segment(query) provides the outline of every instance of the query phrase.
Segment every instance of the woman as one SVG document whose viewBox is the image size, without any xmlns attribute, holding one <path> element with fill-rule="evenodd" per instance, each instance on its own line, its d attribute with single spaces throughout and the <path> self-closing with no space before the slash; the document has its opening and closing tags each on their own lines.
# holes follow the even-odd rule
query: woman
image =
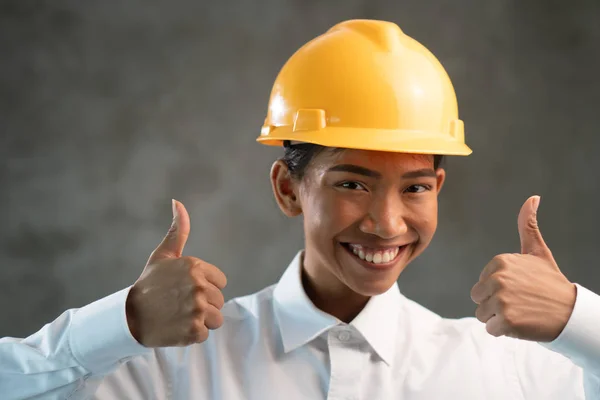
<svg viewBox="0 0 600 400">
<path fill-rule="evenodd" d="M 276 201 L 286 216 L 303 216 L 306 247 L 293 260 L 277 284 L 258 293 L 224 303 L 221 291 L 227 281 L 221 270 L 194 257 L 181 257 L 191 223 L 183 205 L 174 201 L 174 224 L 133 286 L 80 309 L 68 311 L 30 338 L 0 340 L 0 388 L 5 398 L 212 399 L 600 399 L 600 297 L 568 281 L 560 271 L 537 229 L 535 213 L 540 198 L 533 197 L 524 204 L 518 219 L 523 254 L 501 255 L 493 259 L 484 269 L 471 294 L 477 305 L 477 319 L 446 320 L 410 301 L 399 292 L 396 282 L 402 271 L 429 245 L 437 225 L 437 197 L 446 177 L 440 163 L 443 155 L 469 155 L 451 82 L 436 57 L 390 22 L 356 20 L 343 22 L 301 48 L 288 61 L 275 81 L 267 118 L 258 142 L 284 147 L 285 155 L 274 163 L 270 176 Z"/>
</svg>

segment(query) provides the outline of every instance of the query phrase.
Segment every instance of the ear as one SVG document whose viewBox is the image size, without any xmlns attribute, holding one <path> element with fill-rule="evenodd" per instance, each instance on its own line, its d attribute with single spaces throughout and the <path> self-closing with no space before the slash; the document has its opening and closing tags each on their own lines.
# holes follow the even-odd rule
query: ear
<svg viewBox="0 0 600 400">
<path fill-rule="evenodd" d="M 441 190 L 444 184 L 446 176 L 445 170 L 443 168 L 439 168 L 434 172 L 436 172 L 437 186 L 437 192 L 438 194 Z"/>
<path fill-rule="evenodd" d="M 270 174 L 271 183 L 275 199 L 281 210 L 287 217 L 294 217 L 300 215 L 302 211 L 297 193 L 297 188 L 298 184 L 294 180 L 286 164 L 282 160 L 278 160 L 273 163 Z"/>
</svg>

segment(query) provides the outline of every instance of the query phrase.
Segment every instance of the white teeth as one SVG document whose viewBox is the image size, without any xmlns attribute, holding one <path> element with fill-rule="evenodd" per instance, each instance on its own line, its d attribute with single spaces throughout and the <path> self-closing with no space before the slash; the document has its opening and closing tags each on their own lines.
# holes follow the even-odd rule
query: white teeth
<svg viewBox="0 0 600 400">
<path fill-rule="evenodd" d="M 385 263 L 389 262 L 390 261 L 391 261 L 390 257 L 390 253 L 386 251 L 386 252 L 383 253 L 382 261 Z"/>
<path fill-rule="evenodd" d="M 361 259 L 375 264 L 388 263 L 396 258 L 399 252 L 400 248 L 398 247 L 392 249 L 375 251 L 369 251 L 364 248 L 360 245 L 356 245 L 350 244 L 349 246 L 354 254 Z"/>
</svg>

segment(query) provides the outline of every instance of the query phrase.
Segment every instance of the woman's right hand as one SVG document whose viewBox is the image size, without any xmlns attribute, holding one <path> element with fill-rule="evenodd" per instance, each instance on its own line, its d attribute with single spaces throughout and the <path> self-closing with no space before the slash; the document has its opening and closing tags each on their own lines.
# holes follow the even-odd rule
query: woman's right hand
<svg viewBox="0 0 600 400">
<path fill-rule="evenodd" d="M 180 257 L 190 232 L 190 222 L 189 215 L 183 204 L 173 200 L 173 223 L 166 236 L 151 255 L 141 275 L 130 290 L 126 304 L 127 321 L 132 334 L 139 343 L 147 347 L 183 346 L 205 341 L 209 335 L 209 330 L 219 328 L 223 323 L 223 317 L 220 311 L 224 304 L 224 298 L 221 291 L 226 285 L 226 277 L 218 268 L 195 257 Z"/>
</svg>

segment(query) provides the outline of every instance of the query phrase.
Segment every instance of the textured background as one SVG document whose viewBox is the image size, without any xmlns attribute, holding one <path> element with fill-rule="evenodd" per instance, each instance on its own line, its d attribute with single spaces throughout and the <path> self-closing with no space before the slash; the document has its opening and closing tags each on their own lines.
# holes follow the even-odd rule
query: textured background
<svg viewBox="0 0 600 400">
<path fill-rule="evenodd" d="M 600 265 L 598 258 L 600 111 L 600 1 L 492 1 L 461 0 L 393 1 L 374 0 L 158 1 L 53 1 L 0 0 L 0 335 L 21 336 L 33 332 L 67 308 L 80 306 L 133 283 L 171 222 L 170 198 L 183 200 L 192 216 L 192 233 L 186 251 L 220 266 L 229 277 L 226 298 L 253 292 L 276 281 L 302 243 L 301 221 L 283 218 L 272 199 L 268 178 L 269 165 L 281 151 L 254 144 L 264 117 L 271 85 L 281 65 L 299 46 L 343 19 L 358 18 L 390 19 L 437 54 L 453 79 L 473 156 L 448 160 L 449 180 L 441 196 L 440 227 L 431 247 L 400 278 L 401 289 L 409 296 L 447 317 L 473 315 L 469 292 L 484 265 L 497 253 L 519 251 L 516 217 L 521 204 L 530 194 L 541 193 L 540 223 L 546 239 L 568 277 L 600 293 Z"/>
</svg>

